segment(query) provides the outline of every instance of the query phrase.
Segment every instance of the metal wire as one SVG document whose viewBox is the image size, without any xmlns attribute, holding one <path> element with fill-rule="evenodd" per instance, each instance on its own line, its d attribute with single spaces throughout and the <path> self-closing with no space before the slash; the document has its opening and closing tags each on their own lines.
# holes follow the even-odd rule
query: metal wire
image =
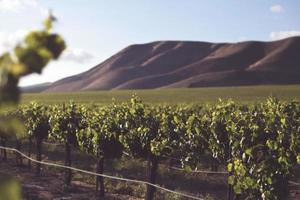
<svg viewBox="0 0 300 200">
<path fill-rule="evenodd" d="M 172 169 L 180 171 L 184 171 L 188 173 L 197 173 L 212 174 L 221 174 L 225 175 L 229 173 L 228 172 L 220 171 L 213 171 L 197 170 L 187 171 L 181 168 L 175 167 L 169 167 Z"/>
<path fill-rule="evenodd" d="M 84 170 L 72 167 L 62 165 L 54 163 L 47 162 L 43 161 L 38 161 L 24 154 L 20 151 L 16 149 L 7 147 L 0 146 L 0 149 L 4 149 L 10 151 L 15 152 L 19 154 L 23 157 L 27 159 L 33 161 L 31 162 L 39 163 L 43 165 L 51 166 L 60 168 L 69 169 L 75 171 L 76 171 L 87 174 L 96 176 L 100 176 L 106 178 L 117 180 L 124 181 L 141 184 L 149 185 L 161 190 L 171 193 L 181 196 L 186 197 L 191 199 L 200 200 L 204 200 L 202 198 L 186 194 L 168 189 L 145 181 L 136 180 L 124 178 L 113 176 L 102 174 L 97 173 Z"/>
<path fill-rule="evenodd" d="M 212 171 L 200 170 L 196 170 L 186 171 L 185 169 L 177 167 L 171 166 L 172 167 L 168 167 L 174 170 L 181 171 L 188 173 L 196 173 L 211 174 L 221 174 L 225 175 L 229 173 L 228 172 L 222 171 Z M 130 154 L 124 151 L 123 150 L 123 154 L 132 159 L 133 159 L 130 155 Z M 158 165 L 166 166 L 168 165 L 161 163 Z"/>
<path fill-rule="evenodd" d="M 300 186 L 300 183 L 298 183 L 293 181 L 289 181 L 290 184 Z"/>
</svg>

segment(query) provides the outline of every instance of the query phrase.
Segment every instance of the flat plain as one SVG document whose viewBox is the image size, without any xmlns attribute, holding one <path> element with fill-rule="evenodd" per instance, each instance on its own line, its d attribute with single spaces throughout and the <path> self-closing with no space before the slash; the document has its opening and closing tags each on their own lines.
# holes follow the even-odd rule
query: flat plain
<svg viewBox="0 0 300 200">
<path fill-rule="evenodd" d="M 25 104 L 31 101 L 36 101 L 41 103 L 54 104 L 58 104 L 71 101 L 72 100 L 78 103 L 88 104 L 92 103 L 107 104 L 111 103 L 113 99 L 118 103 L 129 101 L 133 94 L 137 95 L 146 103 L 162 104 L 166 103 L 173 104 L 179 103 L 194 104 L 210 104 L 216 102 L 220 99 L 224 100 L 231 99 L 238 103 L 249 104 L 247 103 L 253 104 L 258 102 L 265 101 L 268 97 L 272 96 L 284 101 L 300 100 L 300 85 L 265 85 L 261 86 L 251 86 L 229 87 L 214 87 L 200 88 L 178 89 L 161 89 L 139 90 L 121 90 L 99 91 L 83 92 L 61 93 L 31 93 L 23 94 L 20 101 Z"/>
</svg>

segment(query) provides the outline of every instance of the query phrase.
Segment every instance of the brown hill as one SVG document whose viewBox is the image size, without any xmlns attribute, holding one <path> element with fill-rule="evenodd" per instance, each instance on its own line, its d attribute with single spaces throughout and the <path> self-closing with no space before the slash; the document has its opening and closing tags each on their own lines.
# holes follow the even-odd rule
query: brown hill
<svg viewBox="0 0 300 200">
<path fill-rule="evenodd" d="M 235 43 L 218 43 L 220 44 L 201 42 L 165 41 L 129 46 L 110 58 L 86 72 L 60 80 L 52 84 L 43 91 L 48 92 L 61 92 L 93 90 L 127 89 L 166 88 L 217 86 L 253 85 L 264 84 L 295 84 L 300 83 L 300 37 L 294 37 L 283 40 L 270 42 L 262 42 L 254 41 Z"/>
</svg>

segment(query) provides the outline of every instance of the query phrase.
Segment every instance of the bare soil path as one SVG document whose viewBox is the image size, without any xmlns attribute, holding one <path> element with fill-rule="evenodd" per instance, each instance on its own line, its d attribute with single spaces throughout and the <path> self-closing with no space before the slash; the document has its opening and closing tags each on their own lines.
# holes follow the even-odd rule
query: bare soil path
<svg viewBox="0 0 300 200">
<path fill-rule="evenodd" d="M 82 200 L 92 200 L 97 199 L 95 191 L 94 186 L 82 182 L 76 181 L 72 182 L 72 187 L 67 190 L 63 189 L 63 173 L 57 173 L 45 172 L 40 176 L 35 175 L 34 171 L 30 171 L 27 166 L 20 167 L 16 166 L 15 162 L 10 161 L 4 162 L 0 161 L 0 173 L 5 174 L 16 177 L 21 182 L 22 186 L 23 195 L 24 199 L 33 200 L 65 200 L 69 199 Z M 105 199 L 112 200 L 137 200 L 137 198 L 132 197 L 124 195 L 111 194 L 107 193 Z"/>
<path fill-rule="evenodd" d="M 27 166 L 17 166 L 15 160 L 9 160 L 4 162 L 0 160 L 0 174 L 4 174 L 16 177 L 20 181 L 22 186 L 23 196 L 25 200 L 66 200 L 70 199 L 79 200 L 94 200 L 98 199 L 95 190 L 95 186 L 85 183 L 81 181 L 73 181 L 71 188 L 65 189 L 64 190 L 63 183 L 64 174 L 61 172 L 53 172 L 48 170 L 44 170 L 40 176 L 37 176 L 34 171 L 34 167 L 31 171 Z M 138 198 L 126 195 L 114 194 L 110 193 L 106 193 L 105 200 L 141 200 Z M 290 187 L 290 194 L 288 200 L 300 200 L 300 186 L 292 185 Z M 216 190 L 214 193 L 218 193 Z"/>
</svg>

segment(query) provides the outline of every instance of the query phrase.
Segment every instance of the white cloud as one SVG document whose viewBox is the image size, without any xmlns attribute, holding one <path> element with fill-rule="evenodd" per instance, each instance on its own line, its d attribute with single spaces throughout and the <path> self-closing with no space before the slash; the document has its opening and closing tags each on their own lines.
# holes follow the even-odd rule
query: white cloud
<svg viewBox="0 0 300 200">
<path fill-rule="evenodd" d="M 300 31 L 292 30 L 290 31 L 285 31 L 271 32 L 269 37 L 270 37 L 271 40 L 278 40 L 290 37 L 296 36 L 300 36 Z"/>
<path fill-rule="evenodd" d="M 246 41 L 248 38 L 244 36 L 240 36 L 237 41 L 240 42 Z"/>
<path fill-rule="evenodd" d="M 36 11 L 40 13 L 43 17 L 48 16 L 49 12 L 49 10 L 40 5 L 37 0 L 0 0 L 0 14 L 1 12 L 5 13 L 10 12 L 18 13 L 26 11 L 27 13 L 27 9 L 31 9 L 31 11 Z"/>
<path fill-rule="evenodd" d="M 0 31 L 0 54 L 1 54 L 6 51 L 11 51 L 12 49 L 15 45 L 23 40 L 25 36 L 28 32 L 28 30 L 18 30 L 18 31 L 11 33 Z M 93 54 L 85 50 L 77 48 L 67 48 L 63 53 L 61 58 L 65 61 L 69 61 L 79 63 L 86 63 L 90 61 L 94 58 Z"/>
<path fill-rule="evenodd" d="M 66 49 L 62 55 L 62 60 L 75 62 L 78 63 L 86 63 L 88 62 L 94 58 L 93 54 L 89 52 L 82 49 L 74 48 L 68 48 L 70 49 Z"/>
<path fill-rule="evenodd" d="M 0 12 L 18 12 L 27 8 L 28 7 L 36 7 L 37 5 L 37 1 L 35 0 L 0 0 Z"/>
<path fill-rule="evenodd" d="M 24 30 L 19 30 L 13 33 L 4 32 L 0 32 L 0 54 L 5 51 L 9 51 L 10 50 L 18 43 L 22 41 L 22 40 L 25 36 L 28 31 Z"/>
<path fill-rule="evenodd" d="M 270 11 L 274 13 L 280 13 L 284 12 L 284 9 L 282 5 L 277 4 L 275 5 L 274 5 L 270 7 Z"/>
</svg>

